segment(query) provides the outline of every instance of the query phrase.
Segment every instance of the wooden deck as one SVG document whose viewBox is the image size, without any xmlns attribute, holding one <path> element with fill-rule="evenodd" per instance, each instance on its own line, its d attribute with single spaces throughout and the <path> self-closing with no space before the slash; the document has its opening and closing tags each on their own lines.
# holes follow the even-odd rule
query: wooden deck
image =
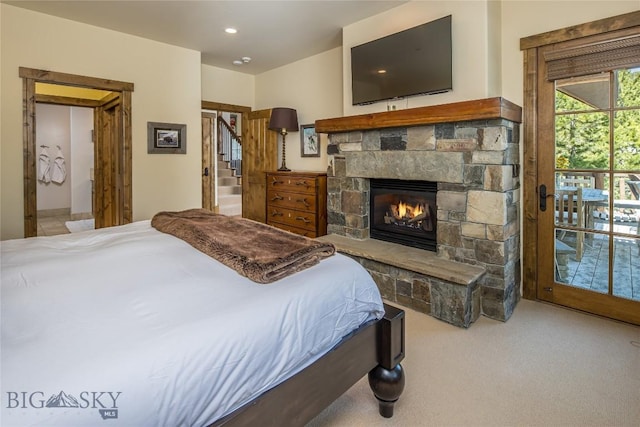
<svg viewBox="0 0 640 427">
<path fill-rule="evenodd" d="M 561 282 L 602 293 L 608 293 L 608 281 L 609 241 L 604 236 L 593 233 L 586 233 L 583 258 L 578 262 L 575 256 L 569 256 L 567 277 Z M 640 246 L 637 238 L 625 238 L 617 237 L 614 242 L 613 295 L 624 298 L 640 301 Z M 637 234 L 638 222 L 614 223 L 615 231 L 633 234 Z M 597 221 L 596 228 L 605 230 L 608 225 L 604 222 Z M 571 241 L 564 242 L 572 245 Z"/>
</svg>

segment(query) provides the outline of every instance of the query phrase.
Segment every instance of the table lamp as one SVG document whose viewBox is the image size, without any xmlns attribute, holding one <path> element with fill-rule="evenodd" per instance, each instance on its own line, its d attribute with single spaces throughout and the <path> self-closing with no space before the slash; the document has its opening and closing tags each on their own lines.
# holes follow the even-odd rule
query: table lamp
<svg viewBox="0 0 640 427">
<path fill-rule="evenodd" d="M 286 166 L 286 143 L 285 139 L 288 131 L 298 131 L 298 122 L 296 110 L 291 108 L 273 108 L 271 114 L 269 125 L 269 129 L 282 133 L 282 164 L 278 171 L 291 171 Z"/>
</svg>

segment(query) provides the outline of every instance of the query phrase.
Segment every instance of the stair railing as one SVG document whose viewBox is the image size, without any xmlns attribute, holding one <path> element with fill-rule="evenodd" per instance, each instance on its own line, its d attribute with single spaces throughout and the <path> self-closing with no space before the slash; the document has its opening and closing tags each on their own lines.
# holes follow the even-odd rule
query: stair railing
<svg viewBox="0 0 640 427">
<path fill-rule="evenodd" d="M 233 128 L 227 123 L 223 117 L 218 116 L 217 122 L 218 146 L 218 152 L 222 157 L 223 160 L 229 162 L 230 168 L 235 170 L 235 176 L 241 176 L 242 172 L 242 162 L 241 137 L 237 135 Z"/>
</svg>

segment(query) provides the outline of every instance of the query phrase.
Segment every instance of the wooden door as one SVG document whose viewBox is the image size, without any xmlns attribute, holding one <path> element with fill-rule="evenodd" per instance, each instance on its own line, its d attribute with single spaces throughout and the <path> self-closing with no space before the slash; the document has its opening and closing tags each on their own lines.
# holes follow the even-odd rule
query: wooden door
<svg viewBox="0 0 640 427">
<path fill-rule="evenodd" d="M 202 202 L 202 208 L 216 212 L 216 207 L 215 203 L 216 197 L 215 178 L 215 163 L 217 160 L 214 154 L 215 150 L 213 129 L 214 130 L 216 115 L 212 113 L 202 113 Z"/>
<path fill-rule="evenodd" d="M 271 113 L 271 109 L 256 111 L 249 113 L 242 146 L 243 169 L 242 178 L 243 193 L 242 206 L 243 217 L 261 222 L 266 222 L 266 172 L 277 170 L 277 150 L 278 134 L 268 128 Z"/>
<path fill-rule="evenodd" d="M 100 106 L 95 109 L 94 120 L 96 125 L 94 151 L 94 207 L 95 229 L 125 224 L 125 220 L 123 203 L 125 194 L 124 187 L 125 178 L 124 173 L 124 153 L 123 146 L 118 143 L 123 132 L 123 127 L 121 97 L 120 93 L 115 93 Z"/>
<path fill-rule="evenodd" d="M 132 222 L 132 166 L 131 143 L 131 91 L 126 91 L 112 93 L 101 100 L 99 105 L 94 111 L 95 140 L 94 149 L 94 209 L 95 227 L 100 228 L 126 224 Z"/>
<path fill-rule="evenodd" d="M 630 175 L 640 171 L 640 140 L 637 136 L 637 124 L 640 119 L 640 59 L 620 63 L 619 47 L 625 50 L 630 38 L 638 37 L 636 45 L 640 46 L 640 27 L 582 39 L 549 44 L 541 47 L 527 59 L 535 62 L 535 83 L 535 113 L 530 120 L 535 123 L 537 188 L 535 201 L 537 218 L 535 259 L 536 295 L 538 299 L 633 323 L 640 324 L 640 208 L 625 210 L 636 205 L 624 184 Z M 608 50 L 613 52 L 600 57 L 584 56 Z M 576 182 L 588 182 L 580 186 Z"/>
</svg>

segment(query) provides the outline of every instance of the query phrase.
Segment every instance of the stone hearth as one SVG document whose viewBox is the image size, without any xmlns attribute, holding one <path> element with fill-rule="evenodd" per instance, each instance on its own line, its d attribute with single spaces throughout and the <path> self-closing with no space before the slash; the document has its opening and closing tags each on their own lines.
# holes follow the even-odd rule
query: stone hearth
<svg viewBox="0 0 640 427">
<path fill-rule="evenodd" d="M 521 108 L 501 98 L 481 100 L 316 121 L 316 131 L 329 134 L 328 207 L 328 240 L 334 240 L 339 250 L 359 260 L 371 273 L 385 298 L 466 328 L 481 314 L 504 321 L 509 318 L 520 297 L 520 269 L 518 208 L 519 194 L 519 124 L 521 120 Z M 374 249 L 368 251 L 363 248 L 378 246 L 378 241 L 369 240 L 369 178 L 380 178 L 433 181 L 438 183 L 437 204 L 438 233 L 437 238 L 437 255 L 427 251 L 412 252 L 413 258 L 422 260 L 413 264 L 390 259 Z M 352 239 L 356 249 L 343 238 Z M 447 274 L 439 274 L 438 264 Z M 436 268 L 424 268 L 424 262 Z M 386 249 L 397 254 L 403 251 Z"/>
</svg>

